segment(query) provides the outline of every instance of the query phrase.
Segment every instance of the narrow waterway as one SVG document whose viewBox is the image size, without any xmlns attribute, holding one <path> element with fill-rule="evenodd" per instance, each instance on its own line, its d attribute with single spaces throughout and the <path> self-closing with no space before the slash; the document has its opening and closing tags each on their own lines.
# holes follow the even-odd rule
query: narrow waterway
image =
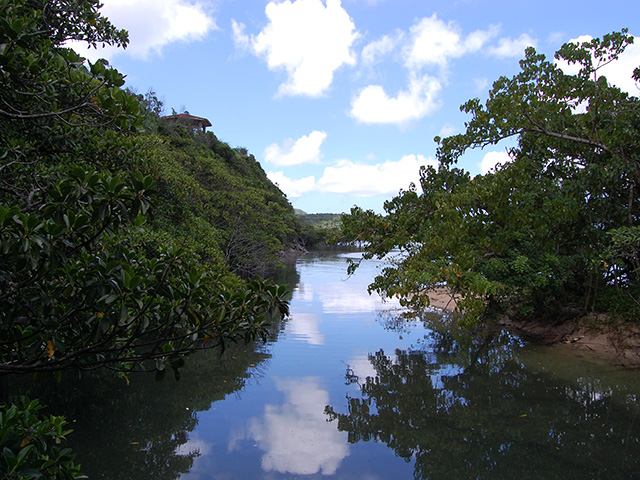
<svg viewBox="0 0 640 480">
<path fill-rule="evenodd" d="M 213 351 L 191 358 L 180 382 L 169 378 L 157 383 L 148 375 L 131 378 L 130 385 L 119 379 L 87 377 L 42 385 L 38 394 L 54 413 L 67 415 L 74 429 L 71 444 L 90 478 L 175 480 L 236 479 L 374 479 L 561 478 L 640 478 L 640 371 L 624 371 L 563 352 L 525 346 L 519 339 L 503 332 L 491 339 L 451 336 L 423 321 L 442 323 L 435 312 L 420 320 L 405 320 L 398 305 L 368 294 L 366 288 L 380 266 L 374 262 L 364 263 L 354 276 L 346 278 L 346 259 L 359 257 L 357 253 L 327 251 L 308 254 L 287 270 L 285 279 L 292 288 L 291 317 L 273 328 L 273 340 L 267 344 L 232 349 L 221 358 Z"/>
</svg>

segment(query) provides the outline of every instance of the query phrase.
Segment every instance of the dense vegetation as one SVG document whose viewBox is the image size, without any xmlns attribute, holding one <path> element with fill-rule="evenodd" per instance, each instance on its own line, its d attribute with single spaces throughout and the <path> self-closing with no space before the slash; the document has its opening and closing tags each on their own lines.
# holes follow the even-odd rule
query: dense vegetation
<svg viewBox="0 0 640 480">
<path fill-rule="evenodd" d="M 295 210 L 302 225 L 301 237 L 307 247 L 330 245 L 335 244 L 340 238 L 341 214 L 327 213 L 309 214 L 300 210 Z"/>
<path fill-rule="evenodd" d="M 64 45 L 69 40 L 83 40 L 93 44 L 127 45 L 127 32 L 115 28 L 100 13 L 98 0 L 7 0 L 0 2 L 0 374 L 52 372 L 60 378 L 62 370 L 109 368 L 125 378 L 134 370 L 154 370 L 159 379 L 170 369 L 178 376 L 186 355 L 197 350 L 266 336 L 269 319 L 286 315 L 285 289 L 255 276 L 270 271 L 277 263 L 277 254 L 296 236 L 299 228 L 293 210 L 281 192 L 269 181 L 255 159 L 243 149 L 233 149 L 213 135 L 164 126 L 158 117 L 161 106 L 153 94 L 142 97 L 125 90 L 123 76 L 104 61 L 90 64 Z M 66 435 L 62 418 L 40 416 L 37 403 L 25 400 L 15 406 L 0 409 L 0 467 L 4 478 L 74 478 L 80 475 L 69 452 L 56 447 Z"/>
<path fill-rule="evenodd" d="M 566 43 L 556 54 L 556 59 L 580 67 L 576 75 L 565 74 L 554 61 L 528 48 L 519 73 L 511 78 L 501 77 L 495 82 L 484 105 L 477 99 L 470 100 L 460 108 L 471 115 L 464 133 L 443 139 L 437 138 L 439 167 L 421 169 L 420 189 L 413 186 L 385 204 L 386 216 L 356 208 L 342 222 L 347 239 L 368 242 L 365 258 L 388 256 L 397 249 L 401 251 L 369 288 L 390 296 L 399 296 L 407 305 L 426 306 L 429 291 L 443 284 L 462 297 L 458 305 L 469 322 L 510 309 L 511 314 L 546 316 L 556 320 L 594 310 L 610 312 L 626 319 L 640 320 L 640 100 L 609 84 L 600 69 L 616 59 L 633 40 L 625 31 L 581 44 Z M 473 177 L 455 165 L 468 149 L 493 145 L 512 137 L 518 143 L 508 151 L 512 161 L 487 174 Z M 640 69 L 635 70 L 634 79 L 640 80 Z"/>
<path fill-rule="evenodd" d="M 230 271 L 246 278 L 271 273 L 278 265 L 278 254 L 300 237 L 301 228 L 293 209 L 281 191 L 267 177 L 257 160 L 243 148 L 233 148 L 221 141 L 211 132 L 195 132 L 181 125 L 166 124 L 157 115 L 159 102 L 152 91 L 140 99 L 146 107 L 146 123 L 154 134 L 144 136 L 144 141 L 150 153 L 146 166 L 157 182 L 156 203 L 149 216 L 154 233 L 163 232 L 173 241 L 177 240 L 198 252 L 202 259 L 214 264 L 228 266 Z"/>
</svg>

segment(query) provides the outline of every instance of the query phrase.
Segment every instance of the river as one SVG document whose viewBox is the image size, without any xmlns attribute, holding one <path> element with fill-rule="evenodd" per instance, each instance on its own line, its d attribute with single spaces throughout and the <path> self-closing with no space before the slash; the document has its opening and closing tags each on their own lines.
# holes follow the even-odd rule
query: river
<svg viewBox="0 0 640 480">
<path fill-rule="evenodd" d="M 36 393 L 24 380 L 2 388 L 20 388 L 39 396 L 52 413 L 64 414 L 72 425 L 71 444 L 90 479 L 206 480 L 211 479 L 376 479 L 559 478 L 640 478 L 640 371 L 610 367 L 566 351 L 530 346 L 504 331 L 490 340 L 466 335 L 449 335 L 440 327 L 447 320 L 434 311 L 419 319 L 405 319 L 398 304 L 367 294 L 367 287 L 380 264 L 365 261 L 354 276 L 346 277 L 346 261 L 358 253 L 327 251 L 309 253 L 290 266 L 280 280 L 288 282 L 292 288 L 291 317 L 273 327 L 273 339 L 267 344 L 233 348 L 221 357 L 213 350 L 190 358 L 179 382 L 170 377 L 156 383 L 151 375 L 132 376 L 128 385 L 124 380 L 106 377 L 64 375 L 62 382 L 41 382 Z"/>
</svg>

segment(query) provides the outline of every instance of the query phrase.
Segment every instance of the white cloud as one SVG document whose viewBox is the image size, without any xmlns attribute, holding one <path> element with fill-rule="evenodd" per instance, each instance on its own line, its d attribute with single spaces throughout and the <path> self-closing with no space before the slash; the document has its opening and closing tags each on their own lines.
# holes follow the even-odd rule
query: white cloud
<svg viewBox="0 0 640 480">
<path fill-rule="evenodd" d="M 204 456 L 208 455 L 212 452 L 213 448 L 212 443 L 206 441 L 200 438 L 193 432 L 186 443 L 179 445 L 175 452 L 178 455 L 188 455 L 197 452 L 199 455 Z"/>
<path fill-rule="evenodd" d="M 309 303 L 313 301 L 315 297 L 313 287 L 313 283 L 308 284 L 302 281 L 300 281 L 297 285 L 294 290 L 294 294 L 299 301 Z"/>
<path fill-rule="evenodd" d="M 354 65 L 356 60 L 350 48 L 358 36 L 353 22 L 342 6 L 340 0 L 326 0 L 326 8 L 321 0 L 286 0 L 282 2 L 269 2 L 265 11 L 270 23 L 256 36 L 247 37 L 241 24 L 234 23 L 234 37 L 239 46 L 245 46 L 249 43 L 254 54 L 266 59 L 269 70 L 286 70 L 288 77 L 287 81 L 279 87 L 279 95 L 303 95 L 315 97 L 323 95 L 332 83 L 334 72 L 343 65 Z"/>
<path fill-rule="evenodd" d="M 531 37 L 527 34 L 523 34 L 516 39 L 504 38 L 499 39 L 498 44 L 487 49 L 487 52 L 491 55 L 503 58 L 520 56 L 524 57 L 524 51 L 527 47 L 531 46 L 535 47 L 537 43 L 536 40 Z"/>
<path fill-rule="evenodd" d="M 276 144 L 272 144 L 267 147 L 264 152 L 265 161 L 277 166 L 289 166 L 307 163 L 319 163 L 322 156 L 320 148 L 327 136 L 326 132 L 320 131 L 312 131 L 309 135 L 305 135 L 296 140 L 295 142 L 291 139 L 286 139 L 281 147 Z"/>
<path fill-rule="evenodd" d="M 264 411 L 264 416 L 250 420 L 249 438 L 255 441 L 260 449 L 265 452 L 262 458 L 262 468 L 267 472 L 273 471 L 298 475 L 311 475 L 319 473 L 326 475 L 333 475 L 349 452 L 346 433 L 339 431 L 334 424 L 328 422 L 324 411 L 326 405 L 330 403 L 328 392 L 319 386 L 319 379 L 312 377 L 298 379 L 276 379 L 276 388 L 286 396 L 283 405 L 267 404 Z"/>
<path fill-rule="evenodd" d="M 439 136 L 443 137 L 448 137 L 455 134 L 457 132 L 457 128 L 453 125 L 448 123 L 444 125 L 443 126 L 440 131 Z"/>
<path fill-rule="evenodd" d="M 200 40 L 216 27 L 215 20 L 206 9 L 202 2 L 187 0 L 103 0 L 104 6 L 100 11 L 118 28 L 125 28 L 129 33 L 130 43 L 126 50 L 110 47 L 94 49 L 88 49 L 84 43 L 70 42 L 70 46 L 84 56 L 94 61 L 98 58 L 110 58 L 114 55 L 125 53 L 137 58 L 146 59 L 152 55 L 159 55 L 164 47 L 175 42 L 190 42 Z"/>
<path fill-rule="evenodd" d="M 616 61 L 604 66 L 598 70 L 598 75 L 606 77 L 609 84 L 613 84 L 622 90 L 634 96 L 640 96 L 640 90 L 638 84 L 634 81 L 632 77 L 634 69 L 640 67 L 640 44 L 636 43 L 628 46 Z M 575 75 L 581 67 L 577 64 L 569 64 L 564 60 L 556 63 L 565 73 Z M 569 41 L 575 43 L 591 42 L 592 36 L 584 35 Z"/>
<path fill-rule="evenodd" d="M 364 383 L 367 377 L 375 378 L 377 376 L 377 372 L 369 359 L 368 354 L 364 353 L 353 357 L 348 366 L 352 371 L 359 379 L 360 383 Z"/>
<path fill-rule="evenodd" d="M 378 4 L 378 3 L 382 3 L 387 0 L 347 0 L 348 3 L 361 3 L 365 4 L 369 6 L 374 6 Z"/>
<path fill-rule="evenodd" d="M 480 164 L 480 170 L 483 175 L 490 172 L 492 170 L 499 164 L 505 164 L 511 162 L 512 160 L 508 153 L 505 151 L 493 151 L 485 154 Z"/>
<path fill-rule="evenodd" d="M 417 20 L 407 34 L 401 31 L 388 35 L 368 44 L 363 50 L 361 56 L 363 65 L 372 66 L 382 58 L 391 54 L 396 50 L 402 52 L 402 63 L 408 74 L 408 86 L 394 97 L 390 96 L 382 85 L 369 85 L 363 88 L 352 101 L 351 110 L 352 117 L 361 123 L 394 124 L 403 125 L 409 122 L 418 120 L 433 112 L 440 106 L 439 97 L 442 87 L 446 84 L 450 60 L 471 53 L 478 52 L 493 38 L 498 35 L 499 26 L 493 25 L 484 30 L 478 30 L 464 35 L 458 23 L 442 21 L 435 15 Z M 436 67 L 436 76 L 424 73 L 424 69 Z"/>
<path fill-rule="evenodd" d="M 322 311 L 326 314 L 345 316 L 395 308 L 399 308 L 399 304 L 395 299 L 391 299 L 389 303 L 384 303 L 381 297 L 377 295 L 370 295 L 365 288 L 360 290 L 350 289 L 339 290 L 332 288 L 318 292 L 318 296 L 322 304 Z M 408 183 L 392 192 L 397 194 L 400 189 L 408 187 L 409 183 Z"/>
<path fill-rule="evenodd" d="M 342 320 L 352 315 L 375 311 L 382 311 L 400 308 L 399 300 L 393 298 L 384 300 L 376 293 L 369 294 L 365 287 L 367 283 L 367 277 L 351 276 L 344 279 L 347 288 L 337 289 L 334 284 L 327 283 L 315 284 L 312 291 L 309 285 L 301 281 L 293 294 L 298 302 L 314 302 L 322 307 L 314 307 L 316 311 L 320 310 L 325 314 L 338 315 Z M 324 344 L 324 336 L 321 330 L 323 316 L 313 314 L 303 313 L 292 314 L 286 326 L 286 334 L 315 345 Z M 345 254 L 340 255 L 345 259 L 350 258 L 360 258 L 361 254 L 357 253 L 352 256 Z"/>
<path fill-rule="evenodd" d="M 436 160 L 428 159 L 422 155 L 412 155 L 403 156 L 399 161 L 387 161 L 373 165 L 362 163 L 357 163 L 347 160 L 341 160 L 334 166 L 326 168 L 322 177 L 318 180 L 317 185 L 318 190 L 327 193 L 349 194 L 361 196 L 371 196 L 383 194 L 396 194 L 399 190 L 408 188 L 411 182 L 417 183 L 419 179 L 419 169 L 421 165 L 430 164 L 436 166 Z"/>
<path fill-rule="evenodd" d="M 403 32 L 399 32 L 394 35 L 386 35 L 379 39 L 370 43 L 364 47 L 361 53 L 361 60 L 364 66 L 370 66 L 378 62 L 383 57 L 391 53 L 397 46 L 403 37 Z"/>
<path fill-rule="evenodd" d="M 246 25 L 233 19 L 231 20 L 232 28 L 232 37 L 236 46 L 240 49 L 244 51 L 246 50 L 249 51 L 251 47 L 251 38 L 245 32 Z"/>
<path fill-rule="evenodd" d="M 298 198 L 308 193 L 315 192 L 343 194 L 350 194 L 365 197 L 379 195 L 397 194 L 399 190 L 408 188 L 411 182 L 418 184 L 420 166 L 425 165 L 437 166 L 437 162 L 433 159 L 420 155 L 404 155 L 399 161 L 387 161 L 375 164 L 349 161 L 345 159 L 338 161 L 335 165 L 325 168 L 322 177 L 316 181 L 314 175 L 297 180 L 288 178 L 282 171 L 272 172 L 267 172 L 267 177 L 274 183 L 290 198 Z M 349 300 L 355 302 L 354 298 Z"/>
<path fill-rule="evenodd" d="M 282 171 L 272 172 L 274 171 L 268 171 L 266 176 L 286 194 L 288 198 L 297 198 L 314 190 L 316 186 L 314 175 L 295 180 L 286 177 Z"/>
<path fill-rule="evenodd" d="M 497 36 L 500 30 L 500 25 L 490 25 L 487 30 L 478 30 L 471 33 L 464 39 L 464 53 L 470 53 L 480 51 L 489 41 Z"/>
<path fill-rule="evenodd" d="M 629 45 L 616 62 L 611 63 L 603 68 L 601 73 L 607 78 L 608 82 L 617 86 L 622 90 L 634 96 L 640 96 L 640 89 L 638 85 L 632 77 L 634 69 L 640 67 L 640 44 Z"/>
<path fill-rule="evenodd" d="M 473 80 L 476 90 L 481 93 L 485 93 L 490 83 L 488 79 L 486 78 L 476 78 Z"/>
<path fill-rule="evenodd" d="M 405 124 L 413 120 L 417 120 L 434 111 L 440 106 L 438 95 L 441 89 L 440 81 L 428 75 L 420 77 L 410 75 L 408 90 L 400 91 L 396 97 L 390 97 L 381 85 L 370 85 L 361 90 L 352 101 L 350 114 L 359 122 L 370 124 Z"/>
<path fill-rule="evenodd" d="M 425 66 L 434 65 L 441 67 L 447 67 L 448 61 L 452 58 L 460 57 L 465 54 L 478 51 L 492 38 L 498 34 L 498 26 L 492 26 L 487 30 L 478 30 L 464 37 L 459 26 L 453 22 L 445 23 L 434 14 L 430 17 L 424 18 L 410 29 L 412 41 L 405 49 L 405 63 L 408 68 L 414 70 Z"/>
</svg>

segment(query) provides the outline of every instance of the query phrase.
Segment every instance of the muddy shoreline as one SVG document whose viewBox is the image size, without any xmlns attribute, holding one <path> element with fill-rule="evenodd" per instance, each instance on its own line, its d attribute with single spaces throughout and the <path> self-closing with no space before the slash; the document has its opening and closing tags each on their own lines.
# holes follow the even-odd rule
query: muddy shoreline
<svg viewBox="0 0 640 480">
<path fill-rule="evenodd" d="M 584 317 L 569 321 L 554 323 L 542 322 L 527 320 L 520 320 L 504 317 L 497 321 L 497 326 L 515 332 L 531 343 L 575 352 L 596 363 L 604 363 L 614 366 L 640 369 L 640 325 L 628 323 L 617 323 L 610 321 L 605 315 L 591 314 Z M 429 293 L 431 307 L 450 312 L 456 308 L 456 301 L 445 287 L 440 287 Z"/>
<path fill-rule="evenodd" d="M 549 346 L 553 348 L 571 351 L 578 353 L 595 363 L 604 363 L 619 367 L 640 369 L 640 327 L 636 324 L 612 323 L 605 316 L 593 314 L 570 321 L 554 324 L 532 321 L 519 321 L 505 318 L 498 321 L 499 326 L 515 332 L 531 343 Z"/>
</svg>

